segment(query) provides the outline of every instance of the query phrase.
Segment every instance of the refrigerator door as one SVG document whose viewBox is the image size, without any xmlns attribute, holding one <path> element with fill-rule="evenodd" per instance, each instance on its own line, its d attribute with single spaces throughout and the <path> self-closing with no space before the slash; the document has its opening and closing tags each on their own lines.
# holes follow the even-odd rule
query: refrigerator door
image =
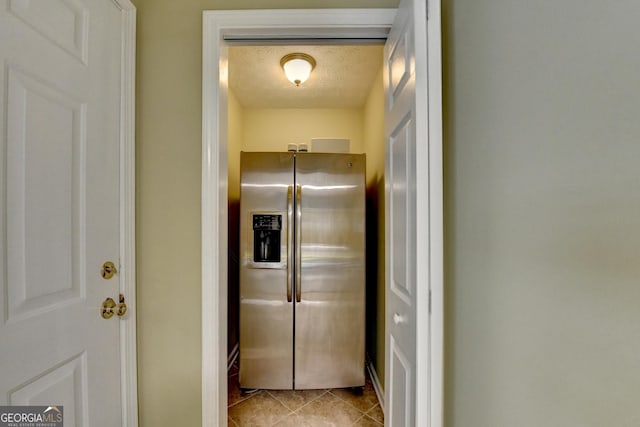
<svg viewBox="0 0 640 427">
<path fill-rule="evenodd" d="M 290 261 L 293 248 L 288 242 L 292 239 L 294 160 L 293 155 L 288 153 L 252 153 L 242 152 L 241 157 L 240 255 L 240 388 L 292 389 L 293 383 L 293 265 Z"/>
<path fill-rule="evenodd" d="M 300 197 L 295 204 L 300 206 L 298 237 L 301 242 L 299 251 L 301 268 L 297 285 L 295 316 L 295 389 L 354 387 L 364 385 L 365 305 L 365 155 L 340 154 L 298 153 L 296 159 L 296 186 Z"/>
</svg>

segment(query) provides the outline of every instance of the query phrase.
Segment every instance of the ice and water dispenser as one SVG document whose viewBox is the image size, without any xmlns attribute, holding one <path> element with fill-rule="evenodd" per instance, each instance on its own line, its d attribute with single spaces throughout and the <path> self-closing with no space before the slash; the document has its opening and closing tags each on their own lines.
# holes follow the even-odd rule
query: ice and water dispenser
<svg viewBox="0 0 640 427">
<path fill-rule="evenodd" d="M 281 263 L 281 243 L 282 215 L 278 214 L 253 214 L 253 236 L 254 242 L 253 261 L 257 263 Z"/>
</svg>

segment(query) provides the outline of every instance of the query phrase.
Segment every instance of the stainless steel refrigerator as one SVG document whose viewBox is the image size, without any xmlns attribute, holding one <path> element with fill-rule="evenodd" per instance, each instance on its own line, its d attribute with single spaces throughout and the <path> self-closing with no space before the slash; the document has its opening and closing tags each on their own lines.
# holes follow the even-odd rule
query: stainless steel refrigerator
<svg viewBox="0 0 640 427">
<path fill-rule="evenodd" d="M 364 386 L 365 304 L 365 154 L 242 152 L 241 157 L 240 247 L 240 387 L 244 389 L 311 389 Z"/>
</svg>

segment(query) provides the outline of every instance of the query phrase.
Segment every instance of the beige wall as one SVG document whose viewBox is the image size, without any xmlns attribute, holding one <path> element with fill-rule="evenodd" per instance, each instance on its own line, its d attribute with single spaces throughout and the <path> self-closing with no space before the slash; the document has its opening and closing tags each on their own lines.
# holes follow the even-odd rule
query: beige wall
<svg viewBox="0 0 640 427">
<path fill-rule="evenodd" d="M 367 154 L 367 352 L 373 363 L 380 382 L 384 387 L 384 362 L 385 352 L 384 347 L 385 319 L 385 271 L 384 264 L 385 260 L 384 203 L 384 155 L 385 151 L 384 142 L 384 92 L 381 66 L 367 99 L 363 111 L 364 150 Z"/>
<path fill-rule="evenodd" d="M 396 7 L 396 0 L 264 0 L 133 0 L 138 8 L 136 119 L 136 191 L 138 327 L 139 405 L 141 426 L 200 426 L 201 402 L 201 364 L 200 233 L 201 147 L 202 11 L 218 9 L 356 7 Z"/>
<path fill-rule="evenodd" d="M 611 3 L 594 0 L 532 1 L 511 0 L 454 0 L 445 2 L 445 86 L 446 304 L 446 425 L 451 427 L 640 426 L 640 171 L 640 30 L 640 1 L 622 0 Z"/>
<path fill-rule="evenodd" d="M 239 168 L 240 160 L 240 153 L 243 149 L 245 124 L 244 115 L 244 110 L 232 91 L 228 90 L 228 175 L 228 196 L 230 200 L 239 200 L 240 194 L 239 179 L 240 181 L 240 172 Z"/>
<path fill-rule="evenodd" d="M 242 148 L 245 127 L 243 109 L 233 91 L 227 90 L 228 100 L 228 126 L 227 130 L 228 170 L 228 263 L 227 273 L 228 278 L 227 307 L 228 323 L 227 334 L 227 351 L 231 353 L 239 341 L 239 251 L 239 239 L 240 231 L 239 226 L 240 172 L 239 167 L 241 146 Z"/>
<path fill-rule="evenodd" d="M 367 154 L 367 186 L 372 186 L 384 178 L 384 170 L 385 166 L 384 157 L 385 152 L 384 141 L 385 124 L 384 105 L 384 93 L 382 71 L 382 64 L 373 83 L 364 105 L 363 110 L 363 132 L 364 150 Z"/>
<path fill-rule="evenodd" d="M 244 112 L 245 129 L 242 149 L 246 151 L 287 151 L 287 143 L 307 143 L 310 149 L 310 141 L 312 137 L 342 137 L 351 139 L 350 152 L 355 153 L 363 153 L 362 130 L 362 109 L 358 108 L 340 109 L 313 109 L 309 108 L 301 109 L 262 109 L 246 108 Z"/>
<path fill-rule="evenodd" d="M 639 327 L 640 227 L 637 161 L 640 156 L 640 93 L 637 21 L 640 17 L 640 1 L 620 0 L 614 4 L 593 0 L 551 2 L 444 0 L 445 76 L 446 317 L 445 396 L 447 427 L 639 425 L 640 353 Z M 138 7 L 137 112 L 137 207 L 139 400 L 141 426 L 199 426 L 201 394 L 200 291 L 201 43 L 201 10 L 255 8 L 256 0 L 133 0 Z M 395 7 L 396 0 L 263 0 L 260 7 Z"/>
</svg>

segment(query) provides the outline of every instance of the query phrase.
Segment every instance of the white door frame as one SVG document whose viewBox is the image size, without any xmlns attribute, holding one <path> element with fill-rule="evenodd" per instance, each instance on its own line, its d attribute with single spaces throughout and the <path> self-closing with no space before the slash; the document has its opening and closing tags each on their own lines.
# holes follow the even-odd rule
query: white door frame
<svg viewBox="0 0 640 427">
<path fill-rule="evenodd" d="M 227 420 L 227 259 L 228 215 L 227 114 L 227 39 L 264 39 L 357 38 L 386 37 L 395 15 L 395 9 L 329 9 L 283 10 L 205 11 L 203 16 L 202 183 L 202 290 L 202 427 L 226 426 Z M 432 315 L 431 330 L 417 332 L 426 337 L 431 336 L 429 351 L 433 356 L 423 361 L 431 374 L 432 381 L 428 390 L 418 390 L 418 396 L 429 396 L 433 426 L 441 426 L 442 388 L 442 274 L 438 273 L 439 282 L 432 281 Z M 436 95 L 429 99 L 429 121 L 436 129 L 429 131 L 429 138 L 441 138 L 441 99 L 440 21 L 438 17 L 436 25 L 429 25 L 428 53 L 436 59 L 430 63 L 429 78 L 430 93 Z M 433 206 L 442 217 L 441 187 L 434 195 Z M 431 0 L 429 4 L 431 14 L 441 15 L 439 0 Z M 441 238 L 429 247 L 441 246 Z"/>
<path fill-rule="evenodd" d="M 136 52 L 136 8 L 130 0 L 116 0 L 115 2 L 121 10 L 121 96 L 120 119 L 120 230 L 120 273 L 121 293 L 125 296 L 128 309 L 127 315 L 120 319 L 120 356 L 121 362 L 120 381 L 122 414 L 121 412 L 122 427 L 138 427 L 137 355 L 136 285 L 135 230 L 135 74 Z"/>
</svg>

